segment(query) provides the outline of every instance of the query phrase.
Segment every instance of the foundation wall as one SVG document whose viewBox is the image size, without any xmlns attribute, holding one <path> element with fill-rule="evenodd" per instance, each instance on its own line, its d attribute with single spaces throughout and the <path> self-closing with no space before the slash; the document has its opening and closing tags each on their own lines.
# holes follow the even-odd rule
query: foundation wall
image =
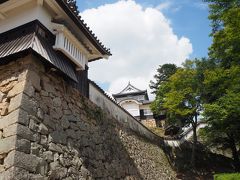
<svg viewBox="0 0 240 180">
<path fill-rule="evenodd" d="M 40 180 L 51 179 L 64 179 L 68 180 L 77 179 L 153 179 L 160 180 L 175 179 L 175 173 L 171 168 L 164 153 L 161 148 L 143 136 L 138 134 L 125 124 L 122 123 L 106 111 L 101 109 L 82 95 L 78 91 L 67 84 L 62 77 L 52 72 L 46 72 L 44 67 L 36 57 L 32 56 L 28 56 L 5 65 L 0 66 L 0 171 L 0 180 L 23 179 L 36 179 Z"/>
</svg>

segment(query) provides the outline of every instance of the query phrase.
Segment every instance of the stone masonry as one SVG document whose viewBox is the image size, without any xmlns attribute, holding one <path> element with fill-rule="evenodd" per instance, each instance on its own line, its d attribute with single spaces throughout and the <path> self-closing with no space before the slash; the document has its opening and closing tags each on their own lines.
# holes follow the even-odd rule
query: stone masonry
<svg viewBox="0 0 240 180">
<path fill-rule="evenodd" d="M 146 127 L 151 128 L 157 127 L 156 122 L 156 120 L 154 119 L 149 119 L 145 120 L 141 120 L 141 123 L 145 125 Z"/>
<path fill-rule="evenodd" d="M 35 56 L 30 55 L 26 57 L 5 65 L 0 65 L 0 176 L 0 180 L 16 180 L 21 179 L 52 180 L 63 179 L 67 180 L 90 179 L 152 179 L 160 180 L 175 179 L 175 173 L 171 168 L 161 148 L 134 133 L 129 128 L 121 126 L 117 121 L 80 94 L 77 90 L 68 85 L 66 81 L 57 73 L 46 69 L 44 66 Z"/>
</svg>

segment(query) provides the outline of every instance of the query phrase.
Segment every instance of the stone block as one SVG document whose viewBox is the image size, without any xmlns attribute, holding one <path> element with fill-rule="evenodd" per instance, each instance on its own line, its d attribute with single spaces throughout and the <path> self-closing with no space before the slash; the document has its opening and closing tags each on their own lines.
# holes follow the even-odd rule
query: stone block
<svg viewBox="0 0 240 180">
<path fill-rule="evenodd" d="M 23 109 L 27 112 L 28 112 L 28 114 L 35 116 L 37 115 L 38 106 L 38 102 L 35 99 L 31 98 L 25 94 L 22 94 L 22 98 L 21 107 Z"/>
<path fill-rule="evenodd" d="M 52 162 L 54 160 L 53 153 L 50 151 L 46 151 L 44 152 L 43 153 L 43 159 L 47 161 L 48 162 Z"/>
<path fill-rule="evenodd" d="M 9 103 L 6 102 L 4 107 L 1 108 L 1 112 L 0 115 L 3 116 L 7 115 L 8 111 L 8 109 Z"/>
<path fill-rule="evenodd" d="M 53 86 L 49 83 L 45 81 L 41 81 L 43 82 L 43 88 L 46 92 L 51 93 L 55 93 L 56 90 L 55 90 L 54 86 Z"/>
<path fill-rule="evenodd" d="M 55 162 L 50 163 L 50 170 L 54 170 L 60 168 L 60 165 L 58 161 L 53 161 Z"/>
<path fill-rule="evenodd" d="M 63 153 L 63 151 L 61 147 L 62 146 L 59 146 L 53 143 L 49 143 L 49 150 L 54 152 Z"/>
<path fill-rule="evenodd" d="M 42 123 L 40 123 L 39 128 L 39 132 L 44 135 L 48 134 L 48 130 L 47 126 L 46 126 Z"/>
<path fill-rule="evenodd" d="M 16 123 L 14 124 L 13 124 L 3 129 L 3 137 L 6 137 L 4 138 L 11 136 L 18 134 L 17 133 L 17 125 L 19 124 Z"/>
<path fill-rule="evenodd" d="M 66 144 L 67 135 L 66 134 L 64 131 L 55 131 L 51 133 L 50 132 L 49 138 L 49 142 L 52 142 L 62 144 Z"/>
<path fill-rule="evenodd" d="M 47 180 L 49 179 L 39 174 L 30 174 L 29 176 L 30 180 Z"/>
<path fill-rule="evenodd" d="M 83 161 L 80 157 L 76 156 L 72 159 L 72 164 L 78 168 L 80 168 L 82 166 L 83 162 Z"/>
<path fill-rule="evenodd" d="M 0 129 L 4 129 L 4 128 L 9 126 L 13 124 L 19 122 L 17 123 L 26 124 L 24 125 L 28 124 L 28 117 L 26 112 L 20 109 L 16 110 L 12 112 L 6 116 L 5 116 L 1 118 L 0 119 Z"/>
<path fill-rule="evenodd" d="M 57 152 L 53 154 L 55 155 L 52 157 L 54 157 L 54 161 L 58 161 L 59 159 L 59 154 Z"/>
<path fill-rule="evenodd" d="M 63 114 L 66 115 L 71 115 L 73 113 L 69 110 L 65 110 L 67 109 L 63 110 Z"/>
<path fill-rule="evenodd" d="M 90 174 L 90 173 L 88 169 L 86 167 L 82 166 L 80 171 L 81 171 L 82 176 L 85 178 L 87 178 Z"/>
<path fill-rule="evenodd" d="M 83 108 L 83 104 L 79 102 L 76 102 L 76 105 L 80 108 L 82 109 Z"/>
<path fill-rule="evenodd" d="M 18 124 L 17 129 L 17 135 L 21 137 L 30 141 L 34 141 L 34 134 L 33 133 L 28 127 Z"/>
<path fill-rule="evenodd" d="M 33 136 L 32 132 L 29 129 L 29 128 L 20 124 L 13 124 L 4 129 L 3 134 L 4 137 L 8 137 L 13 135 L 17 135 L 21 137 L 29 140 L 33 140 L 34 139 L 30 136 Z"/>
<path fill-rule="evenodd" d="M 43 105 L 44 103 L 46 107 L 47 105 L 47 107 L 52 108 L 53 106 L 53 100 L 49 97 L 42 97 Z"/>
<path fill-rule="evenodd" d="M 29 140 L 23 139 L 17 139 L 16 146 L 16 150 L 22 152 L 29 154 L 31 149 L 31 144 Z"/>
<path fill-rule="evenodd" d="M 76 134 L 74 130 L 72 129 L 68 129 L 64 132 L 67 134 L 67 137 L 74 138 L 76 137 Z"/>
<path fill-rule="evenodd" d="M 62 103 L 61 98 L 57 97 L 53 99 L 53 105 L 56 107 L 60 107 Z"/>
<path fill-rule="evenodd" d="M 74 122 L 75 123 L 71 122 L 70 123 L 70 128 L 76 131 L 80 129 L 80 127 Z"/>
<path fill-rule="evenodd" d="M 46 178 L 48 171 L 48 165 L 47 161 L 46 161 L 43 159 L 41 159 L 40 163 L 38 165 L 37 169 L 37 173 L 41 174 L 41 176 L 45 176 Z"/>
<path fill-rule="evenodd" d="M 43 124 L 45 124 L 45 125 L 53 130 L 55 130 L 56 126 L 55 122 L 51 119 L 50 118 L 49 116 L 45 116 L 44 121 L 43 119 Z"/>
<path fill-rule="evenodd" d="M 6 170 L 5 169 L 3 165 L 0 165 L 0 173 L 2 172 Z M 1 178 L 1 174 L 0 174 L 0 178 Z"/>
<path fill-rule="evenodd" d="M 14 166 L 25 169 L 26 170 L 30 172 L 36 172 L 36 169 L 41 160 L 41 159 L 35 156 L 30 154 L 26 154 L 22 152 L 16 151 L 11 151 L 8 155 L 4 160 L 4 165 L 6 165 L 6 168 L 10 168 L 10 167 Z"/>
<path fill-rule="evenodd" d="M 40 78 L 40 76 L 35 72 L 31 70 L 29 70 L 27 74 L 27 78 L 26 78 L 28 82 L 30 82 L 34 88 L 38 91 L 41 91 Z"/>
<path fill-rule="evenodd" d="M 35 132 L 39 132 L 39 126 L 35 120 L 34 119 L 30 119 L 29 123 L 29 127 L 31 130 Z"/>
<path fill-rule="evenodd" d="M 11 98 L 10 104 L 8 108 L 8 112 L 11 112 L 17 109 L 21 106 L 22 98 L 23 94 L 19 94 L 15 96 L 16 97 Z"/>
<path fill-rule="evenodd" d="M 49 97 L 47 96 L 49 95 L 47 91 L 41 90 L 40 93 L 41 96 Z"/>
<path fill-rule="evenodd" d="M 10 81 L 12 82 L 8 82 L 10 83 L 5 86 L 1 88 L 1 90 L 3 93 L 7 93 L 9 91 L 19 82 L 17 81 Z"/>
<path fill-rule="evenodd" d="M 52 178 L 59 179 L 64 179 L 67 175 L 67 168 L 57 168 L 59 169 L 55 169 L 51 172 L 50 177 L 50 179 L 54 179 Z"/>
<path fill-rule="evenodd" d="M 40 144 L 43 145 L 47 145 L 48 141 L 48 139 L 46 135 L 42 135 L 40 136 L 41 140 L 40 138 Z"/>
<path fill-rule="evenodd" d="M 53 110 L 55 109 L 50 109 L 50 115 L 52 118 L 57 119 L 57 120 L 61 118 L 61 112 L 59 111 Z"/>
<path fill-rule="evenodd" d="M 6 96 L 6 94 L 5 94 L 0 91 L 0 102 L 2 102 L 2 101 Z"/>
<path fill-rule="evenodd" d="M 28 113 L 25 111 L 21 109 L 19 109 L 18 112 L 18 123 L 24 125 L 28 126 L 29 122 Z"/>
<path fill-rule="evenodd" d="M 5 171 L 1 174 L 0 172 L 0 179 L 3 180 L 22 180 L 22 179 L 26 180 L 30 180 L 29 176 L 29 172 L 21 168 L 16 167 L 12 167 L 8 169 L 6 170 L 8 171 Z"/>
<path fill-rule="evenodd" d="M 15 149 L 16 148 L 15 144 L 16 146 L 16 136 L 10 136 L 12 137 L 3 138 L 5 139 L 0 139 L 0 154 L 2 154 L 9 153 L 10 151 Z"/>
<path fill-rule="evenodd" d="M 0 109 L 2 109 L 9 106 L 9 103 L 7 102 L 1 102 L 0 105 Z"/>
<path fill-rule="evenodd" d="M 42 109 L 40 108 L 38 108 L 37 113 L 37 117 L 42 120 L 43 118 L 44 120 L 44 113 Z"/>
<path fill-rule="evenodd" d="M 12 151 L 8 153 L 6 159 L 5 157 L 4 162 L 5 168 L 9 168 L 13 166 L 14 166 L 15 152 L 17 151 Z"/>
<path fill-rule="evenodd" d="M 18 78 L 14 76 L 12 75 L 14 74 L 11 74 L 12 76 L 8 76 L 8 78 L 4 77 L 6 78 L 0 82 L 0 86 L 5 86 L 11 82 L 14 81 L 18 80 Z M 10 73 L 8 74 L 10 75 Z M 2 92 L 3 92 L 3 91 L 2 90 Z"/>
<path fill-rule="evenodd" d="M 9 97 L 10 98 L 15 96 L 23 92 L 24 90 L 25 85 L 25 81 L 20 81 L 22 82 L 19 82 L 8 92 L 7 97 Z"/>
<path fill-rule="evenodd" d="M 64 129 L 65 129 L 69 128 L 70 124 L 68 120 L 69 119 L 62 118 L 61 120 L 61 124 Z"/>
<path fill-rule="evenodd" d="M 35 89 L 31 84 L 27 82 L 25 85 L 24 89 L 24 93 L 26 94 L 30 97 L 34 97 L 35 93 Z"/>
<path fill-rule="evenodd" d="M 64 158 L 62 153 L 59 157 L 59 161 L 62 166 L 67 167 L 71 166 L 71 160 L 69 158 L 65 157 Z"/>
<path fill-rule="evenodd" d="M 63 115 L 62 120 L 66 120 L 70 122 L 77 122 L 78 121 L 77 118 L 73 115 Z"/>
<path fill-rule="evenodd" d="M 33 143 L 31 143 L 31 154 L 38 156 L 40 156 L 40 151 L 42 148 L 43 147 L 35 142 Z"/>
</svg>

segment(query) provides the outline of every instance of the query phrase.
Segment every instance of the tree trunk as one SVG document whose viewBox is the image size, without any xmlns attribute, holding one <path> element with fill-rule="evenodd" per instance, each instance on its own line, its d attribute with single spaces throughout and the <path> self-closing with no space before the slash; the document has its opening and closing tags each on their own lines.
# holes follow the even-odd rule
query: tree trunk
<svg viewBox="0 0 240 180">
<path fill-rule="evenodd" d="M 196 166 L 196 154 L 197 138 L 197 113 L 194 117 L 194 119 L 192 123 L 193 134 L 193 138 L 192 153 L 191 161 L 191 165 L 194 169 Z"/>
<path fill-rule="evenodd" d="M 236 146 L 235 140 L 233 136 L 232 135 L 228 135 L 230 144 L 230 146 L 232 153 L 232 157 L 234 161 L 235 170 L 238 172 L 240 172 L 240 161 Z"/>
</svg>

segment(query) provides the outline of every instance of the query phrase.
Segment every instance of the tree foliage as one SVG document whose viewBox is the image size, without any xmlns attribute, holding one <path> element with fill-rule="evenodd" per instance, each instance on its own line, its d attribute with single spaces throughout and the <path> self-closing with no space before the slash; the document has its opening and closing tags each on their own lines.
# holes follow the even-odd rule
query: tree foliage
<svg viewBox="0 0 240 180">
<path fill-rule="evenodd" d="M 210 14 L 209 18 L 211 21 L 213 42 L 209 50 L 209 58 L 189 60 L 185 61 L 182 68 L 177 69 L 164 78 L 160 78 L 161 76 L 154 77 L 162 79 L 152 86 L 156 89 L 156 98 L 151 107 L 154 113 L 159 114 L 163 108 L 167 110 L 168 120 L 171 119 L 171 122 L 180 122 L 184 124 L 191 124 L 193 128 L 194 134 L 193 141 L 197 142 L 196 128 L 198 115 L 200 110 L 204 111 L 203 115 L 208 125 L 205 129 L 203 135 L 208 145 L 231 149 L 236 170 L 240 170 L 239 150 L 240 144 L 240 0 L 203 0 L 209 3 Z M 158 70 L 159 76 L 162 73 L 161 68 Z M 193 145 L 193 155 L 195 150 Z"/>
<path fill-rule="evenodd" d="M 150 89 L 154 90 L 151 92 L 154 94 L 156 94 L 158 89 L 159 89 L 160 85 L 161 85 L 168 80 L 169 77 L 176 72 L 177 68 L 178 67 L 174 64 L 163 64 L 165 65 L 160 65 L 158 69 L 157 68 L 157 73 L 158 74 L 154 75 L 155 82 L 151 80 L 150 83 Z"/>
<path fill-rule="evenodd" d="M 208 124 L 208 125 L 203 132 L 203 135 L 210 146 L 216 146 L 222 149 L 230 148 L 231 149 L 236 169 L 240 171 L 240 164 L 239 157 L 237 152 L 237 148 L 240 144 L 240 75 L 240 66 L 233 66 L 229 69 L 219 68 L 205 72 L 205 78 L 204 85 L 208 90 L 211 101 L 204 105 L 204 115 Z"/>
<path fill-rule="evenodd" d="M 240 65 L 240 43 L 239 45 L 240 39 L 240 0 L 205 0 L 209 2 L 210 12 L 209 19 L 211 20 L 212 28 L 213 43 L 209 49 L 209 56 L 216 61 L 216 63 L 223 67 L 229 68 L 232 65 Z"/>
<path fill-rule="evenodd" d="M 234 7 L 239 7 L 240 5 L 240 0 L 202 0 L 204 1 L 208 3 L 209 3 L 209 18 L 211 21 L 212 31 L 212 35 L 213 35 L 217 32 L 223 28 L 224 28 L 223 22 L 223 18 L 228 11 Z"/>
<path fill-rule="evenodd" d="M 204 116 L 207 121 L 208 125 L 205 129 L 204 136 L 209 144 L 223 148 L 230 148 L 232 152 L 232 157 L 233 157 L 236 170 L 240 171 L 240 165 L 239 156 L 237 152 L 238 150 L 240 139 L 240 118 L 239 120 L 240 112 L 240 75 L 239 77 L 240 69 L 240 0 L 205 0 L 210 3 L 210 13 L 209 18 L 212 24 L 212 32 L 213 42 L 209 50 L 210 61 L 211 60 L 215 62 L 215 67 L 205 71 L 204 76 L 205 98 L 206 96 L 204 107 Z"/>
<path fill-rule="evenodd" d="M 201 83 L 200 81 L 201 77 L 201 73 L 197 68 L 201 61 L 199 60 L 188 60 L 183 64 L 183 68 L 180 68 L 163 83 L 162 83 L 157 92 L 156 98 L 151 107 L 154 112 L 157 113 L 163 109 L 167 110 L 168 123 L 170 119 L 170 121 L 174 123 L 185 125 L 191 125 L 193 129 L 193 146 L 192 161 L 192 165 L 195 166 L 195 152 L 197 140 L 197 135 L 196 131 L 197 123 L 197 119 L 201 105 L 201 96 L 200 92 Z"/>
</svg>

